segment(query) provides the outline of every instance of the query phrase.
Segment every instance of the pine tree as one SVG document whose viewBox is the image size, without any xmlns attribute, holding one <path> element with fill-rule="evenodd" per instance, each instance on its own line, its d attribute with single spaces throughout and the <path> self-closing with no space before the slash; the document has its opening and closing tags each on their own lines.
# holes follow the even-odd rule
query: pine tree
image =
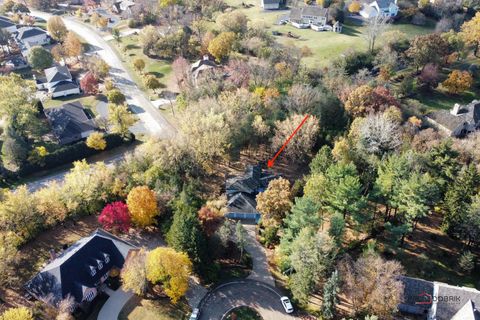
<svg viewBox="0 0 480 320">
<path fill-rule="evenodd" d="M 333 160 L 332 151 L 330 147 L 326 145 L 324 145 L 318 152 L 312 160 L 310 164 L 310 169 L 312 174 L 325 174 L 327 170 L 334 161 Z"/>
<path fill-rule="evenodd" d="M 339 280 L 338 271 L 334 270 L 329 278 L 325 284 L 323 288 L 323 293 L 322 314 L 324 319 L 332 319 L 335 314 L 335 307 L 338 302 L 337 295 L 339 291 Z"/>
<path fill-rule="evenodd" d="M 453 184 L 450 184 L 445 195 L 442 208 L 444 213 L 444 217 L 442 225 L 442 229 L 450 234 L 454 234 L 456 232 L 456 228 L 461 224 L 469 210 L 470 205 L 472 202 L 472 197 L 478 192 L 480 185 L 480 176 L 474 164 L 470 164 L 469 166 L 464 168 Z"/>
<path fill-rule="evenodd" d="M 172 224 L 166 238 L 169 245 L 173 248 L 178 251 L 187 253 L 191 260 L 197 268 L 206 261 L 206 243 L 195 209 L 187 205 L 179 205 L 175 211 Z"/>
</svg>

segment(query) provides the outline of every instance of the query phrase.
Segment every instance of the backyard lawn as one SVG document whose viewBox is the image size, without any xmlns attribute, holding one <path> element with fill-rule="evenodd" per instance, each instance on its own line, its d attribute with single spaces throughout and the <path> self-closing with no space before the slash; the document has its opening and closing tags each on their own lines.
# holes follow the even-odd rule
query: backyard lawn
<svg viewBox="0 0 480 320">
<path fill-rule="evenodd" d="M 258 23 L 263 24 L 272 31 L 278 31 L 284 35 L 276 37 L 277 41 L 283 44 L 292 44 L 300 48 L 306 46 L 311 49 L 312 55 L 303 59 L 303 62 L 308 66 L 324 66 L 331 60 L 338 57 L 343 53 L 350 49 L 359 50 L 367 50 L 367 42 L 363 35 L 365 27 L 357 25 L 348 21 L 344 26 L 341 34 L 330 32 L 317 32 L 310 29 L 298 29 L 289 25 L 274 25 L 280 16 L 288 14 L 289 10 L 269 11 L 263 11 L 259 6 L 257 0 L 227 0 L 226 2 L 231 6 L 245 13 L 252 23 L 256 24 Z M 434 29 L 432 25 L 422 26 L 417 26 L 410 24 L 393 24 L 387 31 L 397 30 L 405 33 L 410 37 L 423 34 L 431 33 Z M 289 31 L 293 34 L 301 38 L 295 39 L 285 36 Z M 247 9 L 241 6 L 242 2 L 255 6 Z"/>
<path fill-rule="evenodd" d="M 187 319 L 187 314 L 189 314 L 189 307 L 184 303 L 180 302 L 176 305 L 172 305 L 167 299 L 155 300 L 150 300 L 142 299 L 138 297 L 134 297 L 125 305 L 118 317 L 119 320 L 178 320 Z"/>
<path fill-rule="evenodd" d="M 139 35 L 133 34 L 125 37 L 122 37 L 120 42 L 111 39 L 110 44 L 116 49 L 117 53 L 133 78 L 133 79 L 142 89 L 149 93 L 150 98 L 156 99 L 154 92 L 150 90 L 146 90 L 141 74 L 133 68 L 133 61 L 138 58 L 144 59 L 146 65 L 144 71 L 145 74 L 150 74 L 156 76 L 163 86 L 165 88 L 169 87 L 172 74 L 171 62 L 163 60 L 155 59 L 149 57 L 144 54 L 139 44 Z"/>
</svg>

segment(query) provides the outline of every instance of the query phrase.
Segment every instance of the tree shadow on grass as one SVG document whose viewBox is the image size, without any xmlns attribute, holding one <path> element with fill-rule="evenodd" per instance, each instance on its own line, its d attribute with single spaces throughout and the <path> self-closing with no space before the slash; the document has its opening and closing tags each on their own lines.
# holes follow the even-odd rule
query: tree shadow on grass
<svg viewBox="0 0 480 320">
<path fill-rule="evenodd" d="M 139 46 L 135 44 L 129 44 L 125 46 L 126 51 L 127 50 L 140 49 L 140 46 Z"/>
<path fill-rule="evenodd" d="M 148 71 L 148 75 L 152 75 L 158 78 L 162 78 L 166 75 L 162 74 L 164 73 L 153 71 L 149 72 Z"/>
</svg>

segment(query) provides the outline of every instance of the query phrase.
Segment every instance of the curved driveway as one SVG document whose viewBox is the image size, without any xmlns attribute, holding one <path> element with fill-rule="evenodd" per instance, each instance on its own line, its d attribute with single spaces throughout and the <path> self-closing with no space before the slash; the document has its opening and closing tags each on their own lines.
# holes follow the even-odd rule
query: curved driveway
<svg viewBox="0 0 480 320">
<path fill-rule="evenodd" d="M 206 295 L 200 305 L 200 320 L 220 320 L 227 312 L 233 308 L 241 306 L 248 306 L 255 309 L 261 315 L 264 320 L 292 320 L 297 318 L 286 313 L 280 301 L 281 294 L 276 289 L 258 281 L 248 280 L 243 280 L 225 284 L 218 287 Z"/>
<path fill-rule="evenodd" d="M 81 36 L 85 41 L 89 43 L 95 54 L 97 54 L 110 65 L 110 75 L 115 82 L 117 86 L 126 96 L 127 102 L 132 110 L 139 118 L 139 122 L 131 128 L 131 131 L 137 134 L 141 133 L 148 134 L 164 138 L 172 138 L 175 134 L 175 129 L 160 113 L 151 102 L 139 88 L 132 79 L 115 52 L 104 38 L 93 28 L 76 20 L 72 17 L 67 17 L 62 17 L 67 29 L 71 30 Z M 48 13 L 32 10 L 31 15 L 47 20 L 53 15 Z"/>
</svg>

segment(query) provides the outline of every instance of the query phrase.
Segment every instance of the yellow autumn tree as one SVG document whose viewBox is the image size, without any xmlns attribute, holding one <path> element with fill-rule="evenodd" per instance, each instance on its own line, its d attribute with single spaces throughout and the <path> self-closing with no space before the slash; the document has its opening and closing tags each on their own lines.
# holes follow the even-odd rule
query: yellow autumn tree
<svg viewBox="0 0 480 320">
<path fill-rule="evenodd" d="M 132 222 L 141 227 L 145 227 L 151 225 L 155 223 L 155 218 L 159 213 L 156 196 L 155 193 L 146 186 L 139 186 L 132 189 L 129 193 L 127 197 L 127 203 L 129 210 L 131 214 Z"/>
<path fill-rule="evenodd" d="M 463 92 L 471 87 L 473 83 L 473 78 L 471 74 L 467 71 L 454 70 L 450 73 L 448 78 L 441 85 L 446 88 L 450 94 L 458 94 Z"/>
<path fill-rule="evenodd" d="M 146 251 L 143 249 L 139 249 L 141 250 L 131 251 L 128 256 L 121 271 L 121 276 L 123 288 L 126 290 L 130 290 L 139 296 L 143 296 L 145 292 L 147 287 L 146 270 Z"/>
<path fill-rule="evenodd" d="M 106 140 L 104 138 L 104 134 L 100 132 L 92 132 L 94 133 L 90 134 L 86 141 L 86 145 L 90 148 L 97 150 L 104 150 L 107 146 Z"/>
<path fill-rule="evenodd" d="M 235 39 L 235 33 L 231 32 L 222 32 L 209 43 L 208 47 L 208 51 L 215 57 L 217 61 L 220 61 L 228 55 L 232 49 L 233 44 Z"/>
<path fill-rule="evenodd" d="M 474 55 L 478 57 L 478 53 L 480 44 L 480 12 L 477 12 L 475 16 L 470 20 L 464 23 L 461 28 L 461 35 L 463 39 L 466 43 L 474 48 Z"/>
<path fill-rule="evenodd" d="M 185 295 L 185 294 L 188 289 L 188 280 L 192 270 L 192 264 L 188 257 L 185 253 L 178 252 L 171 248 L 159 247 L 148 253 L 146 261 L 146 276 L 149 281 L 155 284 L 157 283 L 161 283 L 166 294 L 172 301 L 173 303 L 177 303 L 180 298 Z"/>
<path fill-rule="evenodd" d="M 63 40 L 67 34 L 67 29 L 61 17 L 57 16 L 53 16 L 48 19 L 47 24 L 47 30 L 51 37 L 56 40 L 59 41 L 63 41 Z"/>
<path fill-rule="evenodd" d="M 352 13 L 357 13 L 359 12 L 361 8 L 361 4 L 357 1 L 353 1 L 348 7 L 348 11 Z"/>
<path fill-rule="evenodd" d="M 34 319 L 33 314 L 31 310 L 25 307 L 18 307 L 16 308 L 11 308 L 7 310 L 1 315 L 0 316 L 0 320 L 32 320 Z"/>
</svg>

